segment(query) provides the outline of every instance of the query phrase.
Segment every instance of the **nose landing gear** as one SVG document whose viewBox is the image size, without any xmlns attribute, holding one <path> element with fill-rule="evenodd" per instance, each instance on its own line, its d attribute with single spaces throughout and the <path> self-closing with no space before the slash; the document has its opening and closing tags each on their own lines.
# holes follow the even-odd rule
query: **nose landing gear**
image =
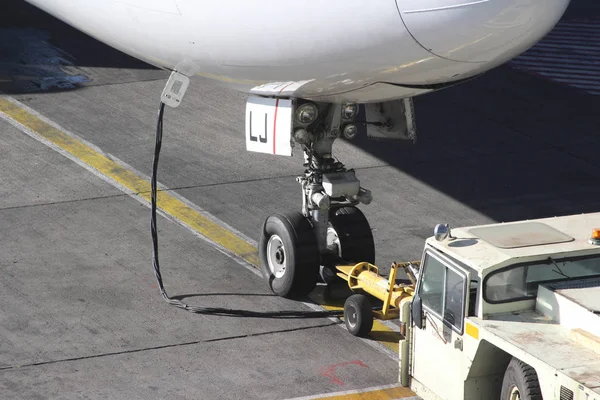
<svg viewBox="0 0 600 400">
<path fill-rule="evenodd" d="M 287 155 L 291 155 L 291 148 L 296 144 L 300 145 L 304 153 L 304 174 L 296 179 L 302 189 L 302 210 L 298 212 L 270 215 L 263 226 L 259 242 L 259 252 L 261 269 L 272 291 L 280 296 L 291 298 L 304 296 L 313 290 L 319 278 L 328 284 L 339 276 L 335 266 L 365 262 L 373 264 L 375 260 L 375 247 L 370 225 L 364 215 L 356 206 L 361 203 L 367 205 L 372 201 L 371 192 L 361 187 L 354 171 L 347 168 L 332 156 L 333 142 L 341 136 L 350 141 L 363 131 L 369 137 L 386 140 L 398 140 L 414 142 L 417 137 L 412 98 L 360 105 L 346 104 L 316 103 L 300 99 L 286 100 L 292 107 L 291 146 Z M 252 122 L 251 117 L 248 129 L 250 136 L 249 149 L 256 147 L 256 137 L 252 135 Z M 264 98 L 256 103 L 264 104 Z M 279 99 L 274 106 L 276 112 Z M 274 144 L 273 153 L 277 153 Z M 271 152 L 263 149 L 259 152 Z M 267 134 L 266 121 L 264 127 Z"/>
<path fill-rule="evenodd" d="M 308 107 L 304 104 L 297 108 L 300 112 L 294 138 L 304 149 L 306 173 L 296 179 L 302 187 L 303 202 L 302 211 L 270 215 L 263 225 L 259 243 L 259 254 L 262 271 L 272 291 L 279 296 L 291 298 L 304 296 L 313 290 L 319 278 L 327 282 L 336 278 L 335 265 L 342 262 L 375 262 L 375 248 L 370 226 L 364 214 L 355 206 L 360 203 L 367 204 L 371 202 L 371 193 L 361 186 L 353 170 L 346 169 L 343 164 L 332 157 L 333 142 L 343 133 L 357 129 L 354 120 L 358 110 L 348 106 L 326 104 L 316 109 Z M 315 118 L 311 123 L 306 113 L 307 109 Z"/>
</svg>

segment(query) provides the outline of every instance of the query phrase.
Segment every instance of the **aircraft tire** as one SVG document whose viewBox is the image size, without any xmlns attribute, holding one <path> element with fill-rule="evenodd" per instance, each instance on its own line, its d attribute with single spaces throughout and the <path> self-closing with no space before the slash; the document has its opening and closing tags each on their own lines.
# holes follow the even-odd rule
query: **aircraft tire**
<svg viewBox="0 0 600 400">
<path fill-rule="evenodd" d="M 310 222 L 299 212 L 270 215 L 264 222 L 259 242 L 259 258 L 261 271 L 272 291 L 279 296 L 289 298 L 297 298 L 307 294 L 313 290 L 317 282 L 320 260 L 320 255 L 316 238 Z"/>
<path fill-rule="evenodd" d="M 344 318 L 345 324 L 348 330 L 353 336 L 364 337 L 372 330 L 373 320 L 372 308 L 368 297 L 362 294 L 355 294 L 347 298 L 344 305 Z"/>
<path fill-rule="evenodd" d="M 349 206 L 337 208 L 330 211 L 330 223 L 337 234 L 341 249 L 341 257 L 344 262 L 351 263 L 368 262 L 374 265 L 375 261 L 375 249 L 374 240 L 369 222 L 362 212 L 358 208 Z"/>
</svg>

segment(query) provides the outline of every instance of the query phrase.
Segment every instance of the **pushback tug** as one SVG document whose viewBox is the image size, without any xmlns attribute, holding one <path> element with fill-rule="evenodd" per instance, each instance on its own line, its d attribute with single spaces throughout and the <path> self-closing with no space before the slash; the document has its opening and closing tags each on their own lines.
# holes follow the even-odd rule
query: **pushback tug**
<svg viewBox="0 0 600 400">
<path fill-rule="evenodd" d="M 376 267 L 368 263 L 339 267 L 341 277 L 345 276 L 351 288 L 362 293 L 351 296 L 346 303 L 346 324 L 352 334 L 363 335 L 368 331 L 374 315 L 386 314 L 386 308 L 375 314 L 354 296 L 375 297 L 389 304 L 388 298 L 400 298 L 396 305 L 404 337 L 400 342 L 400 382 L 425 399 L 464 400 L 596 400 L 600 399 L 600 228 L 600 212 L 526 221 L 450 229 L 448 225 L 437 225 L 433 236 L 426 240 L 421 262 L 401 264 L 416 280 L 410 285 L 395 285 L 392 280 L 399 265 L 393 265 L 389 281 L 377 275 Z"/>
</svg>

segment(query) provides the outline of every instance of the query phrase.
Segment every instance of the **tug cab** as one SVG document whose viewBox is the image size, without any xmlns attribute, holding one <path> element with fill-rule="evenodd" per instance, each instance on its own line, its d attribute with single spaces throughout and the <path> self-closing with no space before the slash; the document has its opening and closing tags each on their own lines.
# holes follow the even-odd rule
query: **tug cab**
<svg viewBox="0 0 600 400">
<path fill-rule="evenodd" d="M 447 225 L 437 225 L 434 236 L 426 240 L 409 315 L 400 316 L 407 328 L 400 358 L 400 381 L 426 400 L 432 399 L 573 400 L 600 400 L 600 229 L 600 213 L 452 229 Z"/>
</svg>

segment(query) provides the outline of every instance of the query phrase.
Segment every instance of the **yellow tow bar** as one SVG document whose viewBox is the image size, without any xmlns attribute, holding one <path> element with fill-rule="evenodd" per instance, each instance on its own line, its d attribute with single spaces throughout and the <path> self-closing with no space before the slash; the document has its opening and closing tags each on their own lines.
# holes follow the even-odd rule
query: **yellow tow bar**
<svg viewBox="0 0 600 400">
<path fill-rule="evenodd" d="M 387 320 L 399 317 L 404 300 L 409 300 L 414 294 L 416 278 L 410 268 L 420 266 L 420 261 L 396 263 L 391 264 L 389 278 L 385 278 L 380 275 L 377 267 L 367 262 L 359 263 L 355 265 L 344 265 L 336 266 L 338 276 L 347 281 L 351 291 L 360 292 L 349 297 L 344 304 L 344 319 L 349 332 L 356 336 L 365 336 L 371 331 L 374 317 L 383 320 Z M 404 269 L 412 284 L 396 284 L 396 278 L 399 267 Z M 381 309 L 373 309 L 368 298 L 364 293 L 368 294 L 383 302 Z"/>
</svg>

